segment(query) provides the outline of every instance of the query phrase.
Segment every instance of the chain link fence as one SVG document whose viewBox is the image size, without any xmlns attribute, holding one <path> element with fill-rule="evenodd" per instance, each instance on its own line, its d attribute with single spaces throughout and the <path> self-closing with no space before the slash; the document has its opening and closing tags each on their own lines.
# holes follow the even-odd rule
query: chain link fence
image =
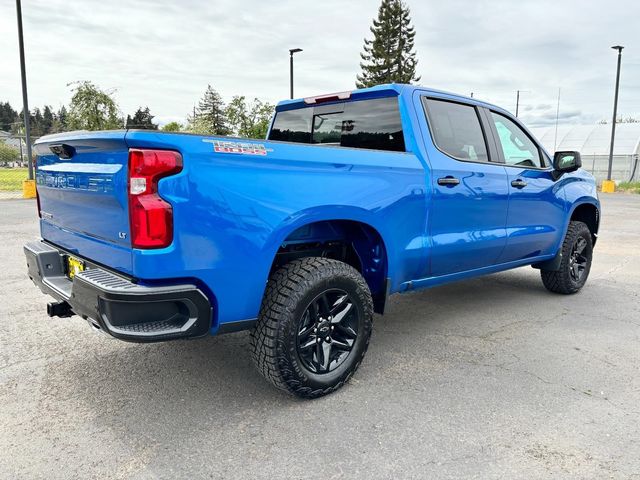
<svg viewBox="0 0 640 480">
<path fill-rule="evenodd" d="M 617 183 L 628 182 L 640 182 L 640 155 L 614 155 L 611 167 L 611 179 Z M 581 155 L 582 159 L 582 167 L 594 176 L 599 186 L 607 177 L 607 172 L 609 168 L 609 155 L 590 155 Z"/>
<path fill-rule="evenodd" d="M 640 181 L 640 155 L 613 155 L 611 178 L 617 183 Z M 599 186 L 603 180 L 607 179 L 609 158 L 608 155 L 591 155 L 585 153 L 581 154 L 582 164 L 582 168 L 591 173 L 595 178 Z"/>
<path fill-rule="evenodd" d="M 12 135 L 5 132 L 0 132 L 0 200 L 23 198 L 23 181 L 28 179 L 28 163 L 24 139 L 19 136 Z"/>
</svg>

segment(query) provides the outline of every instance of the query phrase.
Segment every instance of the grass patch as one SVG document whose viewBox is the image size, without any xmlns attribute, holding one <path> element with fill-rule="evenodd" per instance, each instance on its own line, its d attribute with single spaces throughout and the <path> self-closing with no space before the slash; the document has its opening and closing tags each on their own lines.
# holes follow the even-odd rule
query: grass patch
<svg viewBox="0 0 640 480">
<path fill-rule="evenodd" d="M 621 183 L 617 185 L 617 190 L 626 192 L 640 194 L 640 182 L 621 182 Z"/>
<path fill-rule="evenodd" d="M 0 168 L 0 191 L 22 191 L 22 182 L 28 178 L 28 168 Z"/>
</svg>

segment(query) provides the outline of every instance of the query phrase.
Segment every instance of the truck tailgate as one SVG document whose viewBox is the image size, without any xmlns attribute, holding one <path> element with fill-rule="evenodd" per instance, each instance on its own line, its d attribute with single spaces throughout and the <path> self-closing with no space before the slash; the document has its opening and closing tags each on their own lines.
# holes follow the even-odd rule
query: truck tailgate
<svg viewBox="0 0 640 480">
<path fill-rule="evenodd" d="M 79 255 L 110 266 L 126 273 L 131 273 L 131 245 L 129 237 L 129 221 L 127 191 L 128 148 L 126 144 L 124 131 L 106 132 L 72 132 L 55 136 L 48 136 L 36 144 L 36 178 L 40 207 L 42 238 Z"/>
</svg>

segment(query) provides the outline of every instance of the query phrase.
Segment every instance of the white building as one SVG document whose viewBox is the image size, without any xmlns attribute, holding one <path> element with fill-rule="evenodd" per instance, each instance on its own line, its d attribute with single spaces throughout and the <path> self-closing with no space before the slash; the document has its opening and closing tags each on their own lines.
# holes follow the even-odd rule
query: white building
<svg viewBox="0 0 640 480">
<path fill-rule="evenodd" d="M 549 154 L 553 155 L 554 151 L 560 151 L 565 150 L 581 152 L 583 168 L 592 173 L 599 183 L 607 177 L 609 149 L 610 149 L 611 129 L 611 124 L 598 124 L 596 125 L 559 125 L 556 132 L 555 126 L 533 128 L 529 129 L 543 145 Z M 612 179 L 619 182 L 634 180 L 640 182 L 640 167 L 639 163 L 640 151 L 640 123 L 617 123 L 616 129 L 612 173 Z"/>
</svg>

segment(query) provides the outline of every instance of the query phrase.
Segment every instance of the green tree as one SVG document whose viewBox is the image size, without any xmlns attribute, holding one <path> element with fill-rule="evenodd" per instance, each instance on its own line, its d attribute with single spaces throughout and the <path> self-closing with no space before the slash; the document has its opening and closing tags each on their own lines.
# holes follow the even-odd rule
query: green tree
<svg viewBox="0 0 640 480">
<path fill-rule="evenodd" d="M 16 162 L 20 160 L 20 151 L 16 148 L 5 143 L 0 140 L 0 166 L 5 167 L 11 162 Z"/>
<path fill-rule="evenodd" d="M 190 132 L 207 135 L 228 135 L 230 132 L 226 116 L 226 111 L 224 103 L 219 93 L 209 85 L 199 103 L 194 116 L 189 118 L 189 124 L 188 128 Z"/>
<path fill-rule="evenodd" d="M 42 135 L 41 129 L 42 117 L 40 110 L 36 107 L 29 115 L 30 134 L 33 139 L 35 139 Z M 24 111 L 20 111 L 17 122 L 13 124 L 11 131 L 14 134 L 24 135 Z"/>
<path fill-rule="evenodd" d="M 241 132 L 248 126 L 248 114 L 246 100 L 246 96 L 234 96 L 231 101 L 227 106 L 225 112 L 230 130 L 232 135 L 241 136 Z"/>
<path fill-rule="evenodd" d="M 42 113 L 37 106 L 30 114 L 30 122 L 31 136 L 35 138 L 39 137 L 45 134 L 44 129 L 43 121 L 43 117 Z"/>
<path fill-rule="evenodd" d="M 168 123 L 161 128 L 162 131 L 169 132 L 179 132 L 183 130 L 183 126 L 178 122 L 173 121 Z"/>
<path fill-rule="evenodd" d="M 265 138 L 272 115 L 274 111 L 274 106 L 255 98 L 252 103 L 247 104 L 245 96 L 234 96 L 232 100 L 226 108 L 226 114 L 231 133 L 240 137 L 255 138 Z"/>
<path fill-rule="evenodd" d="M 75 82 L 75 84 L 67 118 L 67 124 L 70 130 L 75 130 L 79 129 L 88 130 L 105 130 L 122 128 L 123 124 L 123 120 L 119 116 L 119 109 L 117 104 L 112 97 L 113 93 L 104 91 L 89 81 Z"/>
<path fill-rule="evenodd" d="M 12 108 L 9 102 L 0 103 L 0 130 L 5 131 L 11 131 L 14 123 L 19 122 L 18 112 Z"/>
<path fill-rule="evenodd" d="M 59 110 L 58 109 L 57 116 L 56 114 L 58 120 L 62 125 L 66 125 L 67 124 L 67 120 L 68 114 L 67 109 L 63 104 Z"/>
<path fill-rule="evenodd" d="M 34 138 L 59 131 L 55 129 L 56 117 L 50 105 L 45 105 L 43 109 L 36 107 L 30 114 L 30 126 L 31 134 Z M 0 104 L 0 130 L 6 130 L 15 133 L 23 131 L 23 111 L 19 114 L 12 109 L 8 103 L 4 104 Z"/>
<path fill-rule="evenodd" d="M 67 130 L 67 108 L 63 105 L 58 111 L 54 116 L 50 133 L 56 133 L 63 132 Z"/>
<path fill-rule="evenodd" d="M 364 50 L 361 54 L 362 61 L 360 65 L 362 72 L 357 75 L 356 88 L 364 88 L 386 83 L 411 83 L 421 80 L 416 75 L 417 60 L 414 45 L 415 30 L 411 24 L 410 10 L 402 0 L 382 0 L 378 13 L 378 18 L 373 20 L 373 26 L 369 28 L 374 38 L 364 40 Z"/>
<path fill-rule="evenodd" d="M 41 126 L 42 134 L 47 134 L 52 133 L 52 131 L 54 120 L 54 115 L 52 110 L 50 106 L 45 105 L 43 110 L 42 117 L 42 124 Z"/>
<path fill-rule="evenodd" d="M 128 129 L 130 128 L 158 130 L 158 125 L 152 122 L 154 117 L 150 112 L 149 107 L 141 108 L 140 106 L 131 118 L 128 114 L 125 127 Z"/>
</svg>

